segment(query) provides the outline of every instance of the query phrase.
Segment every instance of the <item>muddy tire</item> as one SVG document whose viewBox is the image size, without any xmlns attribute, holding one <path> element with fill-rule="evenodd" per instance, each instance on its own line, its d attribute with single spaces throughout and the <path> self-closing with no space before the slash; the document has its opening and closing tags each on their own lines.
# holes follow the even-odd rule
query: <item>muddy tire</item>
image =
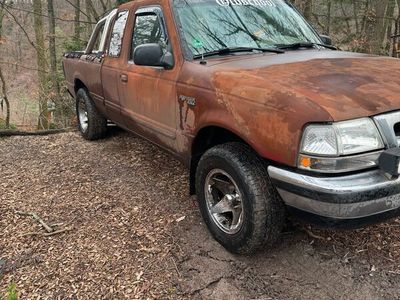
<svg viewBox="0 0 400 300">
<path fill-rule="evenodd" d="M 282 201 L 270 181 L 264 161 L 257 156 L 248 146 L 240 143 L 230 143 L 212 148 L 204 154 L 199 163 L 196 174 L 196 189 L 199 206 L 204 220 L 209 230 L 217 241 L 229 251 L 239 254 L 251 254 L 265 247 L 271 246 L 280 238 L 282 229 L 285 222 L 285 210 Z"/>
<path fill-rule="evenodd" d="M 88 140 L 96 140 L 102 138 L 106 135 L 107 129 L 107 119 L 102 116 L 98 111 L 95 106 L 88 93 L 85 89 L 79 89 L 76 95 L 76 110 L 78 121 L 78 128 L 84 138 Z"/>
</svg>

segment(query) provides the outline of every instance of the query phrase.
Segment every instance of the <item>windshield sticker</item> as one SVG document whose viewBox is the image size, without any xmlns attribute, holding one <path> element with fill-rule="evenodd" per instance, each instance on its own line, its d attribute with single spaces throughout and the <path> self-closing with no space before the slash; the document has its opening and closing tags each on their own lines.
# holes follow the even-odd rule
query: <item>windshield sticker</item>
<svg viewBox="0 0 400 300">
<path fill-rule="evenodd" d="M 275 4 L 274 0 L 216 0 L 217 3 L 221 6 L 231 6 L 229 5 L 236 6 L 246 6 L 248 5 L 255 6 L 268 7 L 266 6 L 272 7 L 276 7 L 276 2 Z"/>
<path fill-rule="evenodd" d="M 194 39 L 192 43 L 193 47 L 197 49 L 203 48 L 203 42 L 197 39 Z"/>
</svg>

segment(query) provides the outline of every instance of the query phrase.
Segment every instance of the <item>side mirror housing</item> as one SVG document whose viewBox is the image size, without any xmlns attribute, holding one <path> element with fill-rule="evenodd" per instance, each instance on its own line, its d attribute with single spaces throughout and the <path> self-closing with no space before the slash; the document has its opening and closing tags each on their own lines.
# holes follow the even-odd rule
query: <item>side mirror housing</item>
<svg viewBox="0 0 400 300">
<path fill-rule="evenodd" d="M 323 44 L 330 46 L 332 46 L 332 40 L 330 36 L 326 35 L 320 35 L 321 41 L 322 39 Z"/>
<path fill-rule="evenodd" d="M 151 43 L 145 44 L 140 45 L 135 48 L 133 58 L 136 65 L 146 66 L 159 67 L 163 67 L 167 69 L 171 69 L 174 65 L 174 61 L 172 53 L 168 52 L 164 54 L 162 46 L 156 43 Z"/>
<path fill-rule="evenodd" d="M 167 69 L 172 69 L 174 66 L 174 58 L 172 53 L 170 52 L 166 52 L 163 56 L 161 60 L 161 62 L 164 68 Z"/>
</svg>

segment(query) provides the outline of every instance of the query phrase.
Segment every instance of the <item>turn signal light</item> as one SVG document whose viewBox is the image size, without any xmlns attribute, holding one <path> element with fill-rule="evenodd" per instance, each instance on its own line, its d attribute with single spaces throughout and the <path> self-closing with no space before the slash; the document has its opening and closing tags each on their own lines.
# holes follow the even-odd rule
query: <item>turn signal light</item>
<svg viewBox="0 0 400 300">
<path fill-rule="evenodd" d="M 312 164 L 311 159 L 310 157 L 301 156 L 300 159 L 300 166 L 304 168 L 310 168 Z"/>
</svg>

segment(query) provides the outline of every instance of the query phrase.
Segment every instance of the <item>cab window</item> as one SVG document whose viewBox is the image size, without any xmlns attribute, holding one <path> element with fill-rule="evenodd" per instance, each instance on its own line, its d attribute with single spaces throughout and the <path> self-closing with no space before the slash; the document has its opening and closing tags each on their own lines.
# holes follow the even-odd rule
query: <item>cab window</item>
<svg viewBox="0 0 400 300">
<path fill-rule="evenodd" d="M 105 28 L 105 24 L 106 22 L 104 19 L 103 21 L 97 24 L 94 30 L 94 32 L 89 41 L 87 46 L 86 53 L 91 54 L 96 54 L 103 51 L 105 50 L 100 47 L 102 47 L 101 42 L 103 38 Z"/>
<path fill-rule="evenodd" d="M 104 33 L 105 23 L 104 23 L 102 24 L 101 24 L 96 36 L 91 53 L 98 53 L 98 52 L 103 50 L 104 49 L 100 49 L 101 45 L 101 41 Z"/>
<path fill-rule="evenodd" d="M 166 36 L 162 22 L 157 14 L 152 12 L 143 14 L 137 14 L 136 17 L 134 31 L 132 40 L 131 53 L 130 58 L 133 58 L 134 49 L 138 46 L 143 44 L 152 43 L 159 43 L 165 52 L 167 48 Z"/>
<path fill-rule="evenodd" d="M 123 12 L 119 12 L 114 24 L 113 29 L 111 35 L 109 50 L 109 53 L 108 53 L 110 57 L 119 57 L 121 53 L 124 32 L 129 13 L 128 11 L 121 11 Z"/>
</svg>

